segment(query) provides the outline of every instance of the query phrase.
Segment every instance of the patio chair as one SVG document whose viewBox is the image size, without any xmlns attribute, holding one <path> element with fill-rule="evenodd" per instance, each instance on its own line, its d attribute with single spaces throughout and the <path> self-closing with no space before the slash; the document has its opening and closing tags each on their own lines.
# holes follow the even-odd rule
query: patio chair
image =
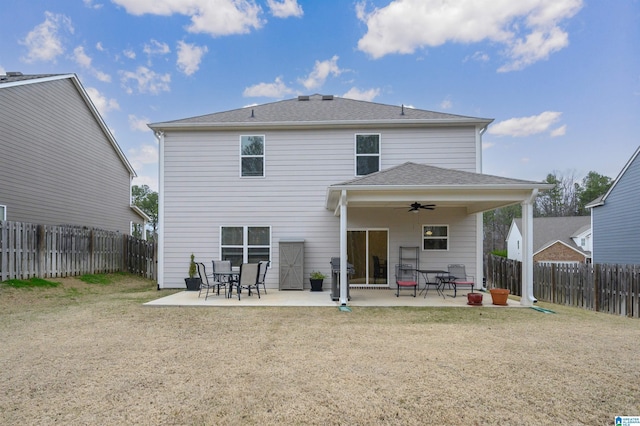
<svg viewBox="0 0 640 426">
<path fill-rule="evenodd" d="M 241 290 L 245 288 L 248 292 L 248 296 L 252 296 L 252 289 L 256 289 L 259 298 L 260 298 L 260 294 L 258 286 L 259 270 L 259 263 L 242 263 L 240 269 L 240 273 L 237 285 L 237 291 L 238 299 L 241 300 Z"/>
<path fill-rule="evenodd" d="M 206 274 L 206 267 L 204 263 L 196 263 L 197 271 L 201 281 L 200 289 L 198 297 L 202 296 L 201 295 L 202 291 L 206 289 L 205 300 L 207 300 L 209 293 L 209 291 L 215 289 L 217 286 L 217 294 L 220 295 L 220 286 L 224 287 L 226 296 L 226 284 L 215 278 L 215 274 Z"/>
<path fill-rule="evenodd" d="M 396 296 L 399 297 L 400 291 L 402 289 L 411 289 L 413 286 L 413 297 L 416 297 L 417 291 L 418 281 L 417 276 L 417 272 L 414 266 L 410 264 L 397 264 L 395 267 L 395 271 L 396 283 L 397 287 Z"/>
<path fill-rule="evenodd" d="M 475 285 L 473 276 L 467 275 L 465 265 L 459 264 L 449 264 L 448 267 L 448 276 L 444 279 L 443 283 L 452 285 L 454 289 L 454 298 L 457 294 L 457 286 L 469 286 L 472 294 Z"/>
<path fill-rule="evenodd" d="M 261 285 L 263 286 L 264 293 L 267 294 L 266 289 L 265 281 L 266 279 L 266 274 L 268 269 L 270 265 L 270 261 L 259 261 L 259 266 L 258 281 L 256 285 L 257 287 Z"/>
<path fill-rule="evenodd" d="M 373 256 L 374 266 L 374 283 L 377 283 L 378 278 L 382 278 L 385 282 L 386 284 L 387 274 L 387 266 L 385 261 L 384 263 L 380 260 L 379 256 Z"/>
</svg>

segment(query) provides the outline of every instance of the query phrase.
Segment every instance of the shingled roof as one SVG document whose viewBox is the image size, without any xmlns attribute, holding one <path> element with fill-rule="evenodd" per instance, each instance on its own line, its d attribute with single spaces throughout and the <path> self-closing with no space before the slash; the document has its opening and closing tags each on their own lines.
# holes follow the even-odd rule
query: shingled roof
<svg viewBox="0 0 640 426">
<path fill-rule="evenodd" d="M 333 125 L 343 123 L 395 123 L 472 124 L 485 126 L 492 122 L 492 119 L 477 118 L 417 109 L 399 105 L 389 105 L 343 98 L 335 96 L 315 94 L 276 102 L 258 105 L 222 112 L 160 123 L 154 123 L 149 126 L 154 129 L 193 127 L 201 127 L 226 125 L 287 124 L 294 125 L 317 124 L 321 123 Z"/>
<path fill-rule="evenodd" d="M 576 236 L 583 232 L 591 226 L 591 216 L 570 216 L 568 217 L 541 217 L 533 219 L 533 251 L 534 253 L 547 246 L 557 241 L 561 241 L 570 247 L 582 253 L 587 253 L 574 243 L 572 237 Z M 517 217 L 514 221 L 519 230 L 522 230 L 522 219 Z"/>
<path fill-rule="evenodd" d="M 341 183 L 336 184 L 331 186 L 412 186 L 476 186 L 509 185 L 513 186 L 539 184 L 539 182 L 535 182 L 477 173 L 463 171 L 410 162 L 406 163 Z"/>
</svg>

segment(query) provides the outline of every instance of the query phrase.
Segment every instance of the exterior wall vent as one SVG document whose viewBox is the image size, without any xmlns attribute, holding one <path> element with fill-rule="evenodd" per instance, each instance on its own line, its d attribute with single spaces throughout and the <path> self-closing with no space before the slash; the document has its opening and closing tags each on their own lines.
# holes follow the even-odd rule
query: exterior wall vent
<svg viewBox="0 0 640 426">
<path fill-rule="evenodd" d="M 333 100 L 334 96 L 332 95 L 322 95 L 322 100 Z"/>
<path fill-rule="evenodd" d="M 298 96 L 298 101 L 309 101 L 310 97 L 307 95 L 302 95 Z"/>
</svg>

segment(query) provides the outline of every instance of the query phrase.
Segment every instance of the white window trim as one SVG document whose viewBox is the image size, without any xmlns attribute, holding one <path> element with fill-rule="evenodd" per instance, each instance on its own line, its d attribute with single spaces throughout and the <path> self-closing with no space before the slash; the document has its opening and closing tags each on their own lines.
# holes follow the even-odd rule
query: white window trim
<svg viewBox="0 0 640 426">
<path fill-rule="evenodd" d="M 448 224 L 423 224 L 421 227 L 421 240 L 422 244 L 421 245 L 422 251 L 435 252 L 446 252 L 450 250 L 450 228 Z M 446 239 L 447 243 L 447 249 L 424 249 L 424 241 L 427 239 Z M 445 227 L 447 230 L 447 236 L 445 237 L 440 236 L 429 238 L 424 236 L 424 227 Z"/>
<path fill-rule="evenodd" d="M 269 260 L 272 260 L 272 227 L 268 225 L 222 225 L 219 229 L 219 254 L 222 259 L 222 248 L 241 248 L 243 253 L 243 263 L 248 263 L 248 256 L 249 248 L 268 248 L 269 254 Z M 243 228 L 243 241 L 242 245 L 222 245 L 222 229 L 227 227 Z M 256 245 L 248 246 L 248 228 L 269 228 L 269 245 Z"/>
<path fill-rule="evenodd" d="M 266 177 L 266 135 L 262 134 L 242 134 L 239 138 L 239 177 L 243 179 L 262 179 Z M 242 155 L 242 137 L 254 137 L 259 135 L 263 140 L 263 155 Z M 262 176 L 243 176 L 242 171 L 242 158 L 262 158 L 263 162 L 263 172 Z"/>
<path fill-rule="evenodd" d="M 382 142 L 382 138 L 381 133 L 360 132 L 354 134 L 354 173 L 356 177 L 367 176 L 365 175 L 359 175 L 358 172 L 357 161 L 360 156 L 378 156 L 378 171 L 382 170 L 381 169 L 381 160 Z M 379 152 L 376 154 L 357 154 L 357 136 L 368 136 L 370 135 L 377 135 L 379 144 L 378 145 Z"/>
</svg>

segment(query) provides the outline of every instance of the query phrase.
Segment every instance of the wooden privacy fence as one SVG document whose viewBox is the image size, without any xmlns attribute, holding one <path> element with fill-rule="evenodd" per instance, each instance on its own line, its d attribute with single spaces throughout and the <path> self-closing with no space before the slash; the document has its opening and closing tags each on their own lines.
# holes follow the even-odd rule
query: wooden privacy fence
<svg viewBox="0 0 640 426">
<path fill-rule="evenodd" d="M 116 232 L 73 226 L 55 226 L 5 221 L 0 221 L 0 281 L 11 279 L 50 278 L 99 273 L 130 272 L 151 279 L 156 279 L 156 244 Z"/>
<path fill-rule="evenodd" d="M 596 264 L 564 264 L 534 263 L 533 277 L 534 281 L 534 295 L 538 300 L 577 307 L 602 312 L 640 318 L 640 265 Z M 521 262 L 490 255 L 485 258 L 485 274 L 490 287 L 510 288 L 512 294 L 521 295 Z"/>
</svg>

